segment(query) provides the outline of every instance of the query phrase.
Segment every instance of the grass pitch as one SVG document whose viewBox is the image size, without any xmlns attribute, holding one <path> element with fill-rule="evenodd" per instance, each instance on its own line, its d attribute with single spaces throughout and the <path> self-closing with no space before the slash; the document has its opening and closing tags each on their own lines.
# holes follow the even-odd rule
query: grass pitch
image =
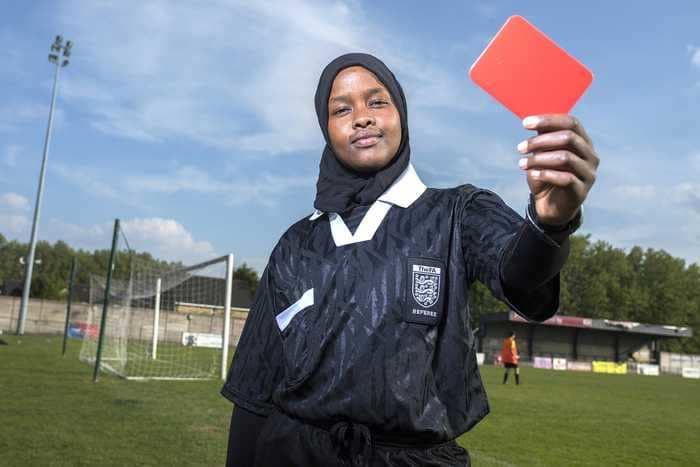
<svg viewBox="0 0 700 467">
<path fill-rule="evenodd" d="M 163 466 L 188 465 L 195 466 L 224 465 L 226 442 L 231 404 L 219 395 L 220 380 L 175 382 L 167 381 L 129 381 L 102 374 L 97 384 L 92 384 L 92 367 L 78 361 L 80 341 L 69 340 L 69 352 L 61 359 L 62 338 L 1 336 L 11 345 L 0 347 L 0 466 Z"/>
<path fill-rule="evenodd" d="M 68 355 L 60 357 L 61 338 L 33 336 L 19 338 L 3 335 L 9 346 L 0 346 L 0 466 L 89 466 L 224 465 L 231 404 L 219 395 L 220 381 L 169 382 L 165 381 L 138 382 L 103 376 L 96 385 L 91 382 L 92 369 L 78 360 L 79 341 L 70 341 Z M 491 415 L 458 441 L 470 451 L 474 466 L 579 466 L 636 465 L 681 466 L 698 465 L 700 457 L 700 381 L 668 376 L 658 377 L 561 372 L 523 368 L 521 386 L 501 384 L 502 370 L 486 366 L 482 370 L 491 405 Z"/>
<path fill-rule="evenodd" d="M 488 366 L 482 369 L 491 405 L 491 414 L 471 431 L 460 438 L 461 444 L 469 449 L 475 466 L 681 466 L 700 465 L 700 381 L 671 376 L 650 376 L 583 373 L 521 368 L 521 386 L 515 386 L 512 373 L 506 386 L 502 384 L 502 369 Z"/>
</svg>

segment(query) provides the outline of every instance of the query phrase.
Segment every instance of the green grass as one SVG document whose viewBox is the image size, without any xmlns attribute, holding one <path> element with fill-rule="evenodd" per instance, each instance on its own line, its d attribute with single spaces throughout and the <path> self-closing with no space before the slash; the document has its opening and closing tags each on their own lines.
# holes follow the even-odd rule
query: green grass
<svg viewBox="0 0 700 467">
<path fill-rule="evenodd" d="M 224 465 L 230 404 L 219 395 L 220 381 L 168 382 L 136 382 L 103 375 L 97 384 L 91 383 L 91 368 L 77 361 L 78 343 L 71 340 L 68 356 L 60 358 L 61 339 L 54 337 L 16 337 L 2 335 L 10 346 L 0 346 L 0 466 L 63 466 Z M 653 377 L 558 372 L 525 368 L 521 370 L 523 382 L 520 386 L 500 384 L 501 370 L 485 366 L 482 371 L 491 402 L 492 413 L 472 431 L 458 440 L 470 451 L 474 466 L 652 465 L 677 466 L 699 465 L 700 449 L 700 382 L 667 376 Z"/>
<path fill-rule="evenodd" d="M 221 353 L 220 349 L 186 346 L 181 345 L 180 343 L 164 342 L 158 344 L 156 361 L 151 359 L 151 342 L 132 340 L 129 344 L 128 360 L 125 370 L 129 376 L 154 377 L 168 376 L 175 377 L 208 378 L 220 374 L 221 362 Z"/>
<path fill-rule="evenodd" d="M 180 343 L 170 342 L 159 342 L 157 350 L 157 358 L 152 360 L 152 346 L 151 341 L 133 339 L 129 340 L 127 348 L 128 357 L 125 363 L 120 357 L 125 349 L 120 348 L 118 339 L 108 339 L 102 353 L 102 368 L 116 375 L 138 378 L 160 378 L 164 377 L 190 379 L 208 379 L 220 374 L 221 362 L 221 353 L 220 349 L 202 347 L 184 346 Z M 88 341 L 91 348 L 87 354 L 92 356 L 90 360 L 94 361 L 97 349 L 96 339 Z"/>
<path fill-rule="evenodd" d="M 521 368 L 522 385 L 515 386 L 510 375 L 508 386 L 502 384 L 502 369 L 484 367 L 482 371 L 491 403 L 491 414 L 471 431 L 460 438 L 461 444 L 469 449 L 475 466 L 547 466 L 552 465 L 581 466 L 681 466 L 700 465 L 700 381 L 671 376 L 618 375 L 570 372 Z"/>
<path fill-rule="evenodd" d="M 11 345 L 0 347 L 0 466 L 110 466 L 223 465 L 225 461 L 226 439 L 232 405 L 219 395 L 220 380 L 183 382 L 155 381 L 144 382 L 128 381 L 109 376 L 102 376 L 97 384 L 92 384 L 92 368 L 77 360 L 79 342 L 70 340 L 68 354 L 62 359 L 60 353 L 62 340 L 58 338 L 1 336 Z"/>
</svg>

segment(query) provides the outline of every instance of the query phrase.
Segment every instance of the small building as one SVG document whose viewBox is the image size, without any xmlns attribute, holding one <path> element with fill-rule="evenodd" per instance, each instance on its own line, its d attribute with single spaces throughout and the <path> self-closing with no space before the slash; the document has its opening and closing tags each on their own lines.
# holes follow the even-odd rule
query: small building
<svg viewBox="0 0 700 467">
<path fill-rule="evenodd" d="M 557 315 L 541 323 L 528 321 L 513 311 L 481 315 L 478 333 L 479 339 L 479 351 L 484 353 L 486 363 L 493 362 L 498 358 L 504 338 L 508 336 L 511 330 L 515 332 L 521 360 L 531 362 L 537 357 L 561 358 L 571 361 L 601 361 L 624 362 L 630 359 L 642 363 L 659 362 L 659 340 L 692 336 L 692 330 L 687 327 L 647 324 L 635 322 L 588 318 L 573 316 Z"/>
<path fill-rule="evenodd" d="M 0 295 L 13 296 L 21 297 L 24 287 L 24 281 L 20 280 L 6 279 L 0 287 Z"/>
</svg>

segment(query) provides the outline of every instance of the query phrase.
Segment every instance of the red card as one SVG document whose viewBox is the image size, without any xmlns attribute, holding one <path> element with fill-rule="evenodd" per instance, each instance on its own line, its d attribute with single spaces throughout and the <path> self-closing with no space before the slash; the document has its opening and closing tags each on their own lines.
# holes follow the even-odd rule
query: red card
<svg viewBox="0 0 700 467">
<path fill-rule="evenodd" d="M 552 113 L 568 113 L 583 94 L 592 81 L 593 76 L 591 71 L 522 17 L 517 15 L 510 17 L 470 68 L 469 75 L 474 82 L 520 118 L 532 115 Z"/>
</svg>

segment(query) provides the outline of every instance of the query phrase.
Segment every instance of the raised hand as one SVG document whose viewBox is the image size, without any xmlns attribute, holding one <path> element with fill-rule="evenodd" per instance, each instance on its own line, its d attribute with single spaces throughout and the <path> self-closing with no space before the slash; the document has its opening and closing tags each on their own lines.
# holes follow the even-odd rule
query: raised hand
<svg viewBox="0 0 700 467">
<path fill-rule="evenodd" d="M 542 223 L 555 226 L 566 224 L 575 216 L 595 181 L 600 160 L 585 129 L 575 117 L 565 114 L 529 116 L 523 120 L 523 125 L 526 129 L 537 131 L 538 135 L 521 142 L 518 146 L 518 151 L 527 156 L 520 159 L 519 166 L 527 172 L 527 179 L 530 190 L 534 197 L 537 214 Z"/>
</svg>

